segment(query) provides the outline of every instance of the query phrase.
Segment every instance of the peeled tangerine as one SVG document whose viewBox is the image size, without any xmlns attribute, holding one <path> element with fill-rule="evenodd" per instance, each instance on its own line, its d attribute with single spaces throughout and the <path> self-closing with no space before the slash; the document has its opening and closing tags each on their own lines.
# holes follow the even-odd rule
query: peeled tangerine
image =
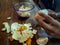
<svg viewBox="0 0 60 45">
<path fill-rule="evenodd" d="M 20 41 L 18 42 L 22 43 L 26 42 L 26 44 L 24 44 L 24 45 L 28 44 L 26 45 L 31 45 L 31 37 L 32 39 L 35 33 L 36 35 L 37 31 L 37 30 L 32 29 L 31 24 L 30 23 L 26 24 L 19 24 L 16 22 L 12 24 L 11 27 L 11 33 L 12 31 L 11 35 L 12 33 L 12 38 L 15 40 Z"/>
<path fill-rule="evenodd" d="M 48 10 L 47 9 L 43 9 L 43 10 L 38 11 L 41 12 L 45 14 L 46 15 L 48 15 Z"/>
<path fill-rule="evenodd" d="M 46 37 L 40 37 L 42 38 L 38 38 L 36 41 L 38 45 L 43 45 L 47 44 L 48 40 L 48 38 Z"/>
<path fill-rule="evenodd" d="M 23 43 L 23 45 L 31 45 L 31 41 L 33 40 L 31 40 L 33 37 L 37 32 L 37 30 L 33 29 L 30 23 L 26 24 L 20 24 L 16 22 L 11 24 L 11 26 L 9 26 L 8 22 L 4 22 L 3 25 L 5 25 L 5 29 L 4 27 L 3 30 L 4 32 L 6 29 L 7 33 L 11 33 L 11 37 L 10 35 L 9 38 L 11 41 L 16 40 L 20 42 L 21 43 Z M 40 38 L 36 40 L 37 44 L 40 45 L 44 45 L 48 42 L 48 38 Z M 26 42 L 26 43 L 25 44 L 25 42 Z"/>
<path fill-rule="evenodd" d="M 3 22 L 3 24 L 5 27 L 1 30 L 4 31 L 6 30 L 8 34 L 9 32 L 10 34 L 11 28 L 10 30 L 10 26 L 8 22 Z"/>
</svg>

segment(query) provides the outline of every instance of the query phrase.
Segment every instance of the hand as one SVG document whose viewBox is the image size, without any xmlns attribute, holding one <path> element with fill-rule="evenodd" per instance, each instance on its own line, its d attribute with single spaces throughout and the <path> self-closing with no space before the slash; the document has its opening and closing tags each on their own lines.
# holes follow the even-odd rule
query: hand
<svg viewBox="0 0 60 45">
<path fill-rule="evenodd" d="M 39 13 L 35 16 L 35 18 L 39 23 L 41 26 L 42 27 L 44 28 L 48 35 L 50 35 L 56 38 L 60 38 L 60 22 L 56 21 L 55 19 L 48 15 L 52 15 L 53 11 L 51 14 L 47 15 L 46 15 L 41 12 Z M 49 23 L 46 23 L 47 22 Z"/>
</svg>

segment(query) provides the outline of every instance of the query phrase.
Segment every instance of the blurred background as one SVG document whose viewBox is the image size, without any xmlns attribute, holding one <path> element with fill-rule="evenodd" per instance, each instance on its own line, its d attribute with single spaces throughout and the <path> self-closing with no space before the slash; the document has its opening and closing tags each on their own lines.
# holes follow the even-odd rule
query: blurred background
<svg viewBox="0 0 60 45">
<path fill-rule="evenodd" d="M 39 7 L 43 9 L 44 8 L 53 10 L 57 12 L 60 12 L 60 0 L 34 0 L 34 1 Z"/>
<path fill-rule="evenodd" d="M 15 4 L 17 2 L 27 1 L 28 2 L 35 3 L 35 5 L 42 9 L 45 8 L 53 10 L 57 12 L 59 12 L 60 11 L 59 7 L 60 9 L 60 0 L 0 0 L 0 11 L 5 10 L 11 7 L 11 5 L 12 7 L 14 3 Z"/>
</svg>

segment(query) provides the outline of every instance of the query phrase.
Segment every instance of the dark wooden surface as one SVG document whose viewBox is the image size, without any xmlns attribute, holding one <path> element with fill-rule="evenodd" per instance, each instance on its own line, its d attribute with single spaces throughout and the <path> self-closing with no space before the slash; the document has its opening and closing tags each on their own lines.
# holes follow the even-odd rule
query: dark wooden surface
<svg viewBox="0 0 60 45">
<path fill-rule="evenodd" d="M 6 21 L 9 22 L 10 21 L 10 23 L 14 21 L 9 20 L 7 20 L 7 17 L 11 16 L 12 18 L 12 20 L 17 21 L 19 20 L 17 19 L 19 17 L 16 16 L 17 14 L 14 10 L 12 6 L 14 6 L 12 5 L 20 0 L 12 0 L 14 1 L 10 0 L 0 0 L 0 45 L 22 45 L 20 43 L 15 41 L 11 42 L 9 41 L 7 37 L 8 35 L 4 32 L 1 31 L 2 27 L 3 27 L 2 23 Z M 60 45 L 60 40 L 59 39 L 55 39 L 53 38 L 54 39 L 49 39 L 49 41 L 47 45 Z M 20 22 L 21 21 L 19 21 L 19 22 Z M 34 41 L 33 40 L 33 42 L 34 42 Z M 36 45 L 36 44 L 35 43 L 35 45 Z"/>
<path fill-rule="evenodd" d="M 15 12 L 12 7 L 14 3 L 16 2 L 16 0 L 15 1 L 14 0 L 12 1 L 12 0 L 0 0 L 0 45 L 20 45 L 19 43 L 14 41 L 13 43 L 9 41 L 7 37 L 8 35 L 5 32 L 1 32 L 1 30 L 3 26 L 2 25 L 3 22 L 8 21 L 9 22 L 9 20 L 7 20 L 7 17 L 10 17 L 11 16 L 11 17 L 14 17 L 14 20 L 17 20 L 18 21 L 17 19 L 15 19 L 16 18 L 17 18 L 15 15 L 18 15 Z M 18 0 L 17 0 L 18 3 Z M 14 16 L 13 15 L 14 15 Z M 10 43 L 10 44 L 9 44 Z"/>
</svg>

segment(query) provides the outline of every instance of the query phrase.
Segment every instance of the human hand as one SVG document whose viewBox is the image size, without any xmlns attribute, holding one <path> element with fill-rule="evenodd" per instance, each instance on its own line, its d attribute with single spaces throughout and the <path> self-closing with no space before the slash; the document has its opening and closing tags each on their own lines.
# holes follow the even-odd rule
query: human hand
<svg viewBox="0 0 60 45">
<path fill-rule="evenodd" d="M 43 14 L 45 13 L 39 12 L 35 17 L 35 18 L 39 23 L 41 26 L 42 27 L 44 28 L 48 35 L 52 35 L 51 36 L 56 38 L 60 38 L 60 22 L 59 22 L 53 18 L 51 16 L 53 12 L 47 15 Z M 56 14 L 56 13 L 55 12 L 55 14 Z M 49 17 L 49 15 L 50 15 L 50 16 Z M 47 22 L 48 22 L 48 23 L 47 24 Z"/>
</svg>

